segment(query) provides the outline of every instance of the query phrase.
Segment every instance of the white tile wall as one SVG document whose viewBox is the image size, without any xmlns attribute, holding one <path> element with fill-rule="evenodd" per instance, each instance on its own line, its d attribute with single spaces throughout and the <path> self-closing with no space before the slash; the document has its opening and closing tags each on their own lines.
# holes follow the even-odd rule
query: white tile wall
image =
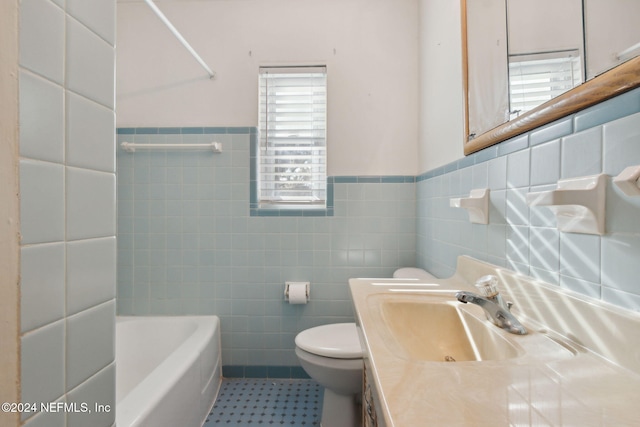
<svg viewBox="0 0 640 427">
<path fill-rule="evenodd" d="M 488 163 L 485 162 L 480 164 L 474 165 L 472 168 L 472 188 L 489 188 L 489 182 Z"/>
<path fill-rule="evenodd" d="M 494 258 L 501 259 L 500 265 L 505 265 L 506 254 L 507 226 L 499 224 L 488 224 L 488 242 L 487 251 L 488 255 Z"/>
<path fill-rule="evenodd" d="M 57 83 L 62 84 L 64 76 L 65 22 L 65 12 L 49 0 L 23 0 L 20 5 L 20 35 L 19 39 L 20 57 L 20 65 Z"/>
<path fill-rule="evenodd" d="M 23 244 L 28 244 L 59 241 L 64 238 L 64 167 L 59 164 L 20 159 L 20 190 L 21 194 L 20 203 L 21 232 Z"/>
<path fill-rule="evenodd" d="M 115 298 L 115 289 L 113 285 L 116 280 L 116 238 L 112 237 L 74 241 L 67 243 L 67 281 L 66 304 L 67 315 L 70 315 Z"/>
<path fill-rule="evenodd" d="M 560 245 L 559 240 L 560 238 L 558 229 L 552 228 L 546 228 L 530 227 L 530 244 L 532 249 L 530 252 L 530 265 L 535 268 L 557 272 L 560 267 L 559 262 L 559 258 Z"/>
<path fill-rule="evenodd" d="M 66 203 L 67 239 L 73 240 L 109 236 L 115 235 L 116 225 L 115 198 L 115 174 L 83 169 L 67 167 L 67 198 Z"/>
<path fill-rule="evenodd" d="M 547 208 L 541 207 L 539 206 L 529 207 L 529 223 L 531 226 L 542 227 L 556 227 L 557 220 L 554 214 Z M 530 187 L 530 192 L 537 192 L 548 191 L 553 190 L 557 188 L 556 183 L 551 185 L 535 186 Z"/>
<path fill-rule="evenodd" d="M 115 325 L 113 321 L 115 314 L 115 300 L 111 301 L 83 311 L 67 318 L 66 341 L 66 357 L 67 361 L 66 378 L 67 389 L 70 390 L 83 382 L 114 361 L 115 356 L 114 347 L 114 339 Z"/>
<path fill-rule="evenodd" d="M 67 0 L 67 10 L 69 14 L 73 16 L 85 25 L 93 30 L 97 35 L 101 37 L 111 45 L 115 45 L 115 22 L 105 19 L 104 16 L 114 16 L 115 12 L 115 2 L 102 0 L 98 1 L 76 0 Z"/>
<path fill-rule="evenodd" d="M 62 87 L 55 83 L 23 70 L 20 74 L 20 155 L 27 158 L 62 163 L 64 159 L 64 92 Z"/>
<path fill-rule="evenodd" d="M 531 176 L 530 185 L 556 184 L 560 177 L 560 140 L 550 142 L 531 148 Z"/>
<path fill-rule="evenodd" d="M 566 289 L 580 293 L 597 299 L 601 299 L 603 294 L 601 285 L 597 283 L 590 282 L 568 276 L 560 275 L 560 286 Z"/>
<path fill-rule="evenodd" d="M 95 102 L 68 91 L 67 98 L 67 165 L 115 173 L 115 157 L 114 144 L 115 136 L 113 130 L 115 126 L 115 115 L 112 109 L 107 108 Z"/>
<path fill-rule="evenodd" d="M 22 336 L 21 359 L 21 376 L 22 402 L 48 402 L 53 401 L 65 393 L 65 380 L 64 376 L 65 356 L 64 344 L 65 340 L 65 320 L 60 320 L 26 334 Z"/>
<path fill-rule="evenodd" d="M 29 419 L 27 426 L 31 427 L 66 427 L 66 413 L 61 411 L 62 412 L 42 412 Z M 55 402 L 65 402 L 59 399 Z"/>
<path fill-rule="evenodd" d="M 114 69 L 115 57 L 113 47 L 94 33 L 73 18 L 67 17 L 66 74 L 67 75 L 67 88 L 114 110 L 115 94 L 113 90 L 115 77 Z"/>
<path fill-rule="evenodd" d="M 529 186 L 530 182 L 530 150 L 528 149 L 507 155 L 507 174 L 506 179 L 508 188 L 520 188 Z"/>
<path fill-rule="evenodd" d="M 612 176 L 619 174 L 626 167 L 632 165 L 640 165 L 640 114 L 635 114 L 604 125 L 603 126 L 603 136 L 604 140 L 603 155 L 603 172 Z"/>
<path fill-rule="evenodd" d="M 610 181 L 607 187 L 606 212 L 606 231 L 613 233 L 640 233 L 640 222 L 638 219 L 638 212 L 640 208 L 640 198 L 636 197 L 631 198 L 627 196 L 616 186 Z"/>
<path fill-rule="evenodd" d="M 506 200 L 507 190 L 496 190 L 490 189 L 489 215 L 491 223 L 498 224 L 506 224 L 506 215 L 507 209 Z"/>
<path fill-rule="evenodd" d="M 524 187 L 526 188 L 510 189 L 506 190 L 506 219 L 508 224 L 515 225 L 527 225 L 529 221 L 529 207 L 526 202 L 526 195 L 529 191 L 528 187 Z"/>
<path fill-rule="evenodd" d="M 115 375 L 115 364 L 112 363 L 83 384 L 72 391 L 68 395 L 68 402 L 77 402 L 77 406 L 87 402 L 96 402 L 102 405 L 112 404 L 115 391 L 115 382 L 112 380 Z M 68 414 L 68 420 L 67 427 L 84 427 L 88 426 L 97 427 L 110 427 L 113 423 L 114 406 L 110 406 L 110 411 L 106 411 L 101 413 L 96 413 L 94 407 L 91 414 L 79 412 Z"/>
<path fill-rule="evenodd" d="M 604 286 L 602 289 L 602 299 L 618 306 L 628 309 L 637 311 L 640 306 L 640 296 L 634 293 L 629 293 L 621 291 L 613 290 Z"/>
<path fill-rule="evenodd" d="M 602 169 L 602 127 L 597 127 L 572 135 L 570 135 L 562 139 L 562 157 L 561 164 L 562 178 L 568 178 L 593 175 L 600 173 Z"/>
<path fill-rule="evenodd" d="M 61 242 L 26 246 L 21 248 L 21 331 L 25 332 L 63 318 L 65 313 L 65 245 Z"/>
<path fill-rule="evenodd" d="M 527 267 L 529 264 L 530 249 L 536 249 L 530 247 L 530 232 L 529 227 L 525 226 L 507 226 L 507 247 L 506 251 L 507 259 L 513 269 L 528 274 Z"/>
<path fill-rule="evenodd" d="M 601 278 L 600 276 L 601 264 L 600 260 L 601 248 L 601 238 L 596 235 L 591 235 L 572 233 L 562 233 L 560 241 L 560 272 L 563 276 L 567 276 L 593 283 L 600 283 Z"/>
<path fill-rule="evenodd" d="M 507 156 L 495 158 L 489 161 L 489 166 L 488 170 L 489 176 L 489 185 L 492 190 L 497 189 L 506 189 L 507 167 Z"/>
<path fill-rule="evenodd" d="M 21 0 L 20 5 L 20 130 L 21 254 L 22 402 L 79 401 L 115 405 L 114 341 L 115 299 L 115 254 L 114 73 L 114 46 L 115 0 L 74 1 L 54 0 Z M 115 423 L 115 410 L 101 415 L 87 414 L 83 418 L 60 413 L 24 414 L 23 419 L 28 427 L 111 426 Z"/>
<path fill-rule="evenodd" d="M 627 292 L 637 292 L 638 277 L 640 277 L 640 262 L 638 262 L 637 253 L 640 246 L 640 235 L 632 234 L 616 234 L 605 236 L 602 240 L 602 284 L 607 287 Z"/>
</svg>

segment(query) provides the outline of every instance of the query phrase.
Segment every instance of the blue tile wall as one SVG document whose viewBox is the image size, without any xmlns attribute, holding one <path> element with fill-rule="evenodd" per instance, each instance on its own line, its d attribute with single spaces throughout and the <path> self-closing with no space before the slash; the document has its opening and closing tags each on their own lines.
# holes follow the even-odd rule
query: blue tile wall
<svg viewBox="0 0 640 427">
<path fill-rule="evenodd" d="M 118 142 L 155 143 L 205 143 L 214 141 L 222 143 L 223 152 L 219 154 L 203 151 L 141 151 L 129 153 L 117 148 L 118 201 L 118 313 L 124 315 L 160 315 L 215 314 L 221 317 L 223 364 L 229 366 L 294 367 L 300 365 L 293 351 L 295 335 L 302 330 L 320 324 L 354 320 L 347 279 L 359 276 L 389 277 L 399 266 L 412 266 L 416 264 L 415 177 L 333 177 L 333 216 L 252 216 L 250 204 L 250 147 L 256 128 L 204 128 L 118 128 Z M 305 305 L 286 305 L 283 294 L 285 281 L 311 281 L 311 302 Z"/>
<path fill-rule="evenodd" d="M 466 254 L 635 311 L 640 311 L 640 262 L 640 198 L 628 198 L 609 182 L 607 190 L 606 231 L 604 236 L 562 233 L 555 228 L 555 218 L 546 207 L 528 207 L 525 201 L 527 192 L 555 189 L 557 180 L 601 173 L 614 177 L 627 166 L 640 165 L 640 89 L 625 94 L 437 169 L 424 173 L 417 177 L 417 264 L 442 278 L 454 273 L 457 256 Z M 470 224 L 464 209 L 449 208 L 449 198 L 468 195 L 471 188 L 491 188 L 490 221 L 488 225 Z"/>
<path fill-rule="evenodd" d="M 331 176 L 333 209 L 316 216 L 261 216 L 251 211 L 251 143 L 255 140 L 256 128 L 118 128 L 118 142 L 181 143 L 222 142 L 223 153 L 166 151 L 128 153 L 117 149 L 118 202 L 118 310 L 119 314 L 150 315 L 213 314 L 221 316 L 223 365 L 246 376 L 246 367 L 295 369 L 294 338 L 299 331 L 319 324 L 354 320 L 347 283 L 352 276 L 389 277 L 397 267 L 417 265 L 443 278 L 453 273 L 458 255 L 467 254 L 633 310 L 640 310 L 640 265 L 636 261 L 640 255 L 640 200 L 627 198 L 609 183 L 607 202 L 607 232 L 604 236 L 558 233 L 554 218 L 546 208 L 529 208 L 524 201 L 527 192 L 556 188 L 554 180 L 603 172 L 613 177 L 626 166 L 640 164 L 640 89 L 418 176 L 371 177 Z M 449 198 L 464 196 L 475 187 L 491 188 L 490 224 L 469 224 L 465 210 L 449 208 Z M 303 307 L 284 304 L 283 289 L 286 280 L 311 281 L 311 302 Z"/>
</svg>

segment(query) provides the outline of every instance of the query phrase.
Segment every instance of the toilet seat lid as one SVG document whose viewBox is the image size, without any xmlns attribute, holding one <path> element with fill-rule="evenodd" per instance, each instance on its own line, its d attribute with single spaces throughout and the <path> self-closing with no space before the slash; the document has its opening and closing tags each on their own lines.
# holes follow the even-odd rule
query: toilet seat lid
<svg viewBox="0 0 640 427">
<path fill-rule="evenodd" d="M 354 359 L 363 357 L 363 352 L 358 335 L 355 323 L 339 323 L 319 326 L 308 329 L 301 332 L 295 337 L 295 342 L 298 347 L 303 350 L 316 355 L 333 358 L 344 359 Z"/>
</svg>

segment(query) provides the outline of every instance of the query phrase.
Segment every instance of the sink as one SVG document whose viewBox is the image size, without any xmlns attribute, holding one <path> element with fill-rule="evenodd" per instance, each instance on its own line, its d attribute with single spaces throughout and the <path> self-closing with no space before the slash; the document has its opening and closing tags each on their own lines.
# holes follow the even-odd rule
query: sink
<svg viewBox="0 0 640 427">
<path fill-rule="evenodd" d="M 451 298 L 427 295 L 392 295 L 384 294 L 370 296 L 369 306 L 378 324 L 377 329 L 391 350 L 406 359 L 436 362 L 460 362 L 510 359 L 521 355 L 522 351 L 503 337 L 495 326 L 486 321 L 483 315 L 479 317 L 469 312 L 468 308 Z"/>
<path fill-rule="evenodd" d="M 455 274 L 449 278 L 425 282 L 402 279 L 354 278 L 349 281 L 359 335 L 363 347 L 366 376 L 376 399 L 378 419 L 388 426 L 448 425 L 514 425 L 522 421 L 528 425 L 534 420 L 543 419 L 558 425 L 602 424 L 603 413 L 617 425 L 632 425 L 637 416 L 632 404 L 626 406 L 640 392 L 638 346 L 631 345 L 637 334 L 638 317 L 621 309 L 571 293 L 520 274 L 461 256 Z M 488 273 L 500 277 L 500 290 L 504 299 L 514 301 L 513 314 L 527 329 L 527 335 L 512 334 L 488 321 L 481 306 L 457 302 L 455 295 L 460 291 L 478 292 L 471 284 Z"/>
<path fill-rule="evenodd" d="M 399 356 L 412 360 L 438 362 L 459 362 L 512 359 L 521 355 L 523 351 L 503 337 L 497 328 L 485 320 L 483 316 L 479 317 L 469 312 L 465 306 L 449 298 L 427 297 L 423 295 L 378 297 L 371 295 L 369 304 L 373 317 L 377 319 L 378 330 L 388 347 Z"/>
<path fill-rule="evenodd" d="M 455 291 L 420 290 L 405 289 L 390 293 L 385 292 L 372 294 L 367 297 L 367 305 L 377 334 L 391 352 L 396 356 L 406 360 L 432 362 L 459 362 L 504 361 L 516 358 L 525 358 L 541 360 L 558 360 L 576 356 L 581 351 L 559 336 L 548 331 L 530 328 L 528 335 L 512 335 L 487 321 L 481 308 L 471 304 L 462 304 L 454 298 Z"/>
</svg>

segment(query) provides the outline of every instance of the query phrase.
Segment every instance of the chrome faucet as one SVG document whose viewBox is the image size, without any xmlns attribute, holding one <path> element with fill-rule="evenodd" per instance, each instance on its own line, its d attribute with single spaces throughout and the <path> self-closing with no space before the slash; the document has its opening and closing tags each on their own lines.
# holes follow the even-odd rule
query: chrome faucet
<svg viewBox="0 0 640 427">
<path fill-rule="evenodd" d="M 457 300 L 463 303 L 470 303 L 478 305 L 483 308 L 487 318 L 489 320 L 497 326 L 511 333 L 523 335 L 527 333 L 526 329 L 515 317 L 510 311 L 512 303 L 508 302 L 506 304 L 497 289 L 497 277 L 490 275 L 481 277 L 477 282 L 475 286 L 480 289 L 484 296 L 479 295 L 471 292 L 461 291 L 456 293 Z"/>
</svg>

